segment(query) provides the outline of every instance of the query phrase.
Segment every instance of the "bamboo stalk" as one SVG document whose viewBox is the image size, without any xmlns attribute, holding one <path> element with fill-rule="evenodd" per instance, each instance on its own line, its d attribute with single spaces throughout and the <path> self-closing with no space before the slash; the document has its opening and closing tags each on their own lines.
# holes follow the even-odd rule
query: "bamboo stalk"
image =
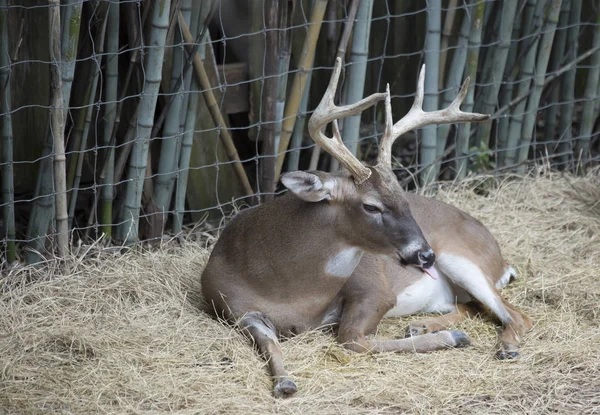
<svg viewBox="0 0 600 415">
<path fill-rule="evenodd" d="M 250 184 L 248 178 L 239 158 L 238 154 L 230 134 L 226 127 L 226 125 L 215 98 L 201 58 L 198 53 L 194 53 L 193 61 L 194 69 L 200 85 L 203 90 L 203 95 L 215 123 L 218 127 L 220 136 L 223 142 L 225 150 L 229 159 L 233 162 L 233 166 L 237 176 L 241 183 L 247 196 L 252 196 L 254 193 Z M 185 41 L 189 44 L 193 43 L 193 38 L 180 13 L 179 20 Z M 190 45 L 186 45 L 187 50 L 191 49 Z"/>
<path fill-rule="evenodd" d="M 154 191 L 152 201 L 158 211 L 163 213 L 162 223 L 165 223 L 171 200 L 176 177 L 176 172 L 178 165 L 180 140 L 179 131 L 181 116 L 183 109 L 184 94 L 186 93 L 184 82 L 180 82 L 178 87 L 173 93 L 177 95 L 173 97 L 165 117 L 161 145 L 158 169 L 154 182 Z M 174 35 L 174 46 L 172 59 L 171 84 L 172 88 L 177 82 L 179 77 L 183 76 L 184 54 L 183 38 L 181 34 L 181 30 L 176 29 Z M 191 2 L 187 0 L 185 6 L 190 9 Z M 189 24 L 189 12 L 188 19 L 186 23 Z M 181 11 L 184 21 L 185 17 Z"/>
<path fill-rule="evenodd" d="M 27 230 L 28 249 L 26 253 L 26 263 L 33 264 L 41 261 L 46 241 L 46 235 L 55 215 L 54 200 L 54 174 L 52 153 L 55 151 L 52 134 L 49 126 L 41 155 L 34 199 Z M 63 125 L 66 120 L 69 100 L 75 67 L 81 19 L 81 9 L 82 3 L 78 0 L 69 0 L 63 8 L 64 14 L 69 19 L 65 21 L 65 29 L 61 44 L 61 64 L 60 75 L 64 78 L 61 107 L 63 108 Z"/>
<path fill-rule="evenodd" d="M 180 161 L 179 164 L 179 177 L 177 183 L 175 201 L 175 212 L 173 224 L 173 234 L 181 232 L 183 224 L 183 217 L 185 208 L 185 204 L 190 162 L 192 152 L 193 140 L 196 118 L 199 96 L 195 95 L 189 98 L 186 117 L 185 132 L 182 140 Z M 192 86 L 194 86 L 194 80 Z"/>
<path fill-rule="evenodd" d="M 260 193 L 264 193 L 264 200 L 267 201 L 273 198 L 276 184 L 275 180 L 276 158 L 275 136 L 276 112 L 276 102 L 278 94 L 278 79 L 277 75 L 279 39 L 278 32 L 279 0 L 266 0 L 264 13 L 265 17 L 265 38 L 264 77 L 262 95 L 262 113 L 260 118 L 262 125 L 261 132 L 262 144 L 261 161 L 260 166 L 261 186 Z M 287 0 L 281 3 L 287 5 Z"/>
<path fill-rule="evenodd" d="M 577 150 L 576 156 L 581 157 L 584 162 L 588 161 L 590 157 L 590 145 L 593 128 L 599 112 L 595 111 L 596 102 L 598 99 L 598 89 L 600 86 L 600 51 L 596 51 L 592 56 L 585 89 L 584 96 L 585 101 L 583 105 L 582 119 L 581 121 L 580 136 L 577 141 L 576 151 Z M 600 9 L 597 15 L 595 29 L 593 39 L 593 47 L 600 47 Z"/>
<path fill-rule="evenodd" d="M 449 40 L 451 36 L 457 9 L 458 0 L 449 0 L 444 21 L 444 24 L 441 38 L 440 51 L 439 80 L 439 85 L 444 85 L 445 77 L 445 68 L 448 54 Z"/>
<path fill-rule="evenodd" d="M 281 3 L 282 7 L 279 14 L 279 28 L 284 30 L 279 30 L 278 49 L 278 73 L 277 100 L 275 104 L 275 129 L 274 150 L 278 150 L 281 139 L 282 127 L 287 91 L 289 68 L 291 56 L 292 38 L 292 18 L 294 11 L 294 2 L 288 0 Z M 272 197 L 267 195 L 268 199 Z"/>
<path fill-rule="evenodd" d="M 262 118 L 262 92 L 263 86 L 262 82 L 263 78 L 265 47 L 265 39 L 261 32 L 262 32 L 264 24 L 264 14 L 265 0 L 248 0 L 249 18 L 249 24 L 250 34 L 249 38 L 248 69 L 250 83 L 249 86 L 250 104 L 249 109 L 249 124 L 251 127 L 249 130 L 249 138 L 257 141 L 260 128 L 259 122 Z"/>
<path fill-rule="evenodd" d="M 360 101 L 363 97 L 366 75 L 368 59 L 368 50 L 371 27 L 371 22 L 373 6 L 373 0 L 362 0 L 358 6 L 352 40 L 347 78 L 345 84 L 345 103 L 350 104 Z M 361 114 L 356 115 L 349 117 L 344 120 L 343 133 L 343 140 L 347 148 L 356 156 L 360 137 L 360 128 Z"/>
<path fill-rule="evenodd" d="M 275 176 L 275 182 L 277 182 L 281 173 L 285 156 L 293 130 L 300 103 L 306 84 L 307 74 L 312 68 L 316 46 L 322 24 L 324 14 L 329 0 L 315 0 L 311 13 L 310 23 L 302 52 L 301 58 L 298 64 L 298 70 L 294 75 L 289 91 L 288 99 L 285 108 L 281 139 L 279 145 Z"/>
<path fill-rule="evenodd" d="M 164 0 L 154 5 L 152 25 L 150 32 L 150 45 L 144 70 L 145 74 L 144 90 L 138 109 L 136 139 L 133 146 L 128 171 L 128 176 L 122 220 L 122 235 L 126 235 L 124 243 L 129 244 L 137 242 L 138 238 L 139 214 L 151 132 L 154 119 L 154 115 L 162 73 L 162 68 L 166 35 L 169 24 L 169 18 L 170 0 Z"/>
<path fill-rule="evenodd" d="M 514 21 L 518 0 L 505 0 L 502 4 L 502 12 L 499 16 L 502 20 L 498 37 L 498 45 L 490 52 L 493 56 L 486 56 L 486 59 L 492 59 L 491 79 L 483 78 L 484 83 L 492 83 L 484 88 L 483 87 L 481 108 L 476 111 L 483 113 L 492 113 L 498 102 L 498 95 L 504 73 L 511 39 L 512 28 Z M 492 121 L 488 121 L 481 124 L 477 129 L 476 142 L 489 147 Z"/>
<path fill-rule="evenodd" d="M 432 111 L 437 110 L 438 102 L 439 57 L 441 22 L 441 0 L 431 0 L 427 2 L 427 35 L 425 43 L 424 59 L 426 67 L 425 80 L 425 93 L 423 105 L 425 111 Z M 431 183 L 435 180 L 435 162 L 437 150 L 437 125 L 429 125 L 422 128 L 420 152 L 420 164 L 431 167 L 422 172 L 420 179 L 422 186 Z"/>
<path fill-rule="evenodd" d="M 524 56 L 520 60 L 519 80 L 517 92 L 520 95 L 524 94 L 531 88 L 531 84 L 533 79 L 539 40 L 539 28 L 534 25 L 534 19 L 538 19 L 542 16 L 546 1 L 528 0 L 524 13 L 523 38 L 527 39 L 529 36 L 533 36 L 533 43 L 530 45 L 523 44 L 524 48 Z M 504 154 L 502 167 L 515 163 L 518 150 L 517 146 L 522 129 L 526 101 L 523 101 L 514 107 L 509 127 L 508 137 Z"/>
<path fill-rule="evenodd" d="M 563 1 L 561 8 L 559 20 L 552 51 L 549 72 L 552 73 L 559 69 L 565 57 L 565 52 L 571 1 Z M 553 87 L 549 97 L 550 107 L 547 109 L 545 117 L 544 140 L 550 145 L 555 139 L 557 127 L 557 122 L 559 118 L 559 109 L 563 106 L 560 102 L 560 88 L 558 84 L 557 86 Z M 551 148 L 554 148 L 553 143 Z"/>
<path fill-rule="evenodd" d="M 2 236 L 6 244 L 6 261 L 9 266 L 16 261 L 14 201 L 13 147 L 13 139 L 11 109 L 10 76 L 11 70 L 11 61 L 9 53 L 8 38 L 8 32 L 7 28 L 8 24 L 7 18 L 8 12 L 6 0 L 0 0 L 0 115 L 0 164 L 2 167 L 2 177 L 1 184 L 3 211 L 3 221 L 6 231 L 5 235 Z"/>
<path fill-rule="evenodd" d="M 309 72 L 306 82 L 304 91 L 300 105 L 298 118 L 295 124 L 290 146 L 290 151 L 288 158 L 287 171 L 295 171 L 299 169 L 299 162 L 302 143 L 306 126 L 306 114 L 310 93 L 310 88 L 312 77 L 312 72 Z"/>
<path fill-rule="evenodd" d="M 514 90 L 515 80 L 518 74 L 519 65 L 518 64 L 519 38 L 521 33 L 522 21 L 522 13 L 517 11 L 512 33 L 511 37 L 512 41 L 507 58 L 504 76 L 505 83 L 501 87 L 499 101 L 499 105 L 502 106 L 509 104 L 513 96 Z M 496 165 L 499 166 L 504 162 L 505 156 L 505 150 L 507 145 L 510 123 L 511 119 L 507 116 L 500 118 L 497 122 L 496 146 L 497 150 L 496 155 Z"/>
<path fill-rule="evenodd" d="M 100 192 L 100 232 L 104 234 L 109 241 L 112 236 L 112 217 L 113 189 L 115 154 L 115 150 L 114 146 L 110 146 L 110 141 L 116 118 L 118 91 L 118 63 L 120 6 L 117 2 L 109 6 L 107 25 L 106 52 L 107 52 L 105 78 L 106 76 L 106 85 L 104 89 L 104 98 L 105 102 L 103 122 L 102 139 L 101 144 L 106 147 L 107 166 L 104 176 L 99 178 Z"/>
<path fill-rule="evenodd" d="M 482 41 L 488 44 L 496 46 L 500 33 L 499 33 L 502 20 L 501 16 L 504 2 L 500 1 L 495 1 L 493 2 L 487 2 L 484 14 L 484 25 Z M 495 47 L 482 48 L 481 54 L 483 65 L 480 71 L 480 77 L 486 85 L 492 81 L 492 73 L 494 69 L 494 61 Z M 479 112 L 482 105 L 482 98 L 483 94 L 478 93 L 475 105 L 475 110 Z"/>
<path fill-rule="evenodd" d="M 600 49 L 600 44 L 599 46 L 590 48 L 575 59 L 562 66 L 554 73 L 545 77 L 542 86 L 543 89 L 563 74 L 593 54 Z M 527 93 L 515 98 L 508 104 L 502 107 L 492 114 L 491 118 L 496 119 L 505 113 L 523 100 L 529 98 L 534 89 L 530 89 Z"/>
<path fill-rule="evenodd" d="M 63 88 L 63 108 L 68 109 L 71 92 L 71 89 L 74 77 L 76 59 L 81 21 L 81 13 L 83 1 L 78 0 L 65 0 L 61 10 L 64 9 L 64 20 L 61 20 L 63 25 L 62 31 L 61 48 L 62 57 L 60 70 L 61 72 Z M 64 111 L 65 121 L 68 114 L 68 110 Z"/>
<path fill-rule="evenodd" d="M 127 95 L 134 70 L 138 67 L 139 56 L 142 46 L 140 32 L 129 26 L 135 26 L 135 21 L 128 26 L 128 31 L 130 43 L 133 50 L 130 55 L 128 69 L 122 84 L 121 89 L 116 108 L 115 117 L 109 142 L 107 147 L 110 149 L 115 149 L 116 137 L 121 121 L 121 114 Z M 112 183 L 115 184 L 115 181 L 119 181 L 123 172 L 116 169 L 122 159 L 122 168 L 123 170 L 131 149 L 133 136 L 134 137 L 137 120 L 137 110 L 131 118 L 122 149 L 114 166 L 109 166 L 110 157 L 110 153 L 106 153 L 102 160 L 97 163 L 100 167 L 99 181 L 102 182 L 106 180 L 109 169 L 114 169 L 113 179 Z M 94 205 L 88 216 L 87 226 L 84 237 L 87 238 L 92 227 L 97 205 L 98 198 L 94 198 Z M 150 5 L 146 4 L 143 8 L 143 12 L 140 24 L 143 28 L 146 24 L 149 16 Z M 112 221 L 118 219 L 122 213 L 122 209 L 115 210 L 113 205 L 111 206 L 112 216 L 108 219 Z M 123 227 L 117 227 L 114 232 L 117 240 L 122 240 L 120 233 Z M 115 202 L 113 186 L 113 192 L 111 195 L 113 201 L 112 205 Z M 122 207 L 122 200 L 115 200 L 119 202 Z M 132 2 L 131 6 L 135 6 Z"/>
<path fill-rule="evenodd" d="M 94 52 L 95 66 L 91 83 L 88 88 L 88 98 L 86 110 L 81 112 L 85 114 L 85 119 L 82 133 L 79 139 L 79 147 L 78 151 L 74 153 L 71 159 L 72 165 L 75 166 L 73 173 L 73 178 L 69 177 L 68 183 L 71 191 L 69 200 L 68 215 L 68 226 L 71 230 L 73 221 L 83 166 L 84 157 L 84 153 L 87 147 L 88 137 L 93 113 L 97 87 L 101 69 L 101 63 L 97 56 L 102 56 L 104 49 L 104 45 L 106 30 L 108 9 L 109 3 L 106 8 L 99 14 L 105 14 L 101 19 L 101 25 L 99 29 L 98 38 L 94 45 L 98 45 L 98 50 Z"/>
<path fill-rule="evenodd" d="M 485 2 L 479 2 L 474 5 L 473 10 L 472 25 L 469 40 L 469 49 L 467 57 L 466 72 L 466 77 L 470 78 L 471 80 L 465 101 L 462 106 L 462 111 L 467 112 L 472 112 L 474 105 L 474 94 L 477 75 L 480 45 L 481 44 L 483 20 L 485 7 Z M 457 178 L 461 179 L 466 176 L 468 163 L 468 152 L 471 123 L 464 123 L 459 125 L 456 143 L 457 165 Z"/>
<path fill-rule="evenodd" d="M 189 92 L 188 97 L 182 130 L 183 135 L 181 143 L 178 176 L 175 193 L 175 210 L 172 228 L 174 234 L 180 233 L 182 229 L 189 173 L 190 162 L 192 151 L 199 96 L 197 91 L 198 85 L 196 78 L 190 75 L 188 88 Z M 210 10 L 213 2 L 193 2 L 190 20 L 190 32 L 199 35 L 203 34 L 208 23 L 207 16 L 211 15 Z M 200 44 L 198 49 L 201 59 L 205 59 L 205 49 L 207 38 L 206 33 L 200 39 Z M 203 6 L 208 3 L 208 9 Z"/>
<path fill-rule="evenodd" d="M 558 133 L 559 135 L 558 150 L 560 163 L 566 163 L 572 157 L 573 145 L 573 137 L 572 126 L 575 95 L 575 79 L 578 68 L 574 67 L 566 72 L 561 83 L 560 96 L 561 101 L 566 104 L 561 107 Z M 579 31 L 579 26 L 582 4 L 582 0 L 570 0 L 571 8 L 569 20 L 569 28 L 567 34 L 567 45 L 565 58 L 568 60 L 574 59 L 577 55 Z"/>
<path fill-rule="evenodd" d="M 69 235 L 67 207 L 66 186 L 66 160 L 64 142 L 64 131 L 63 96 L 61 72 L 59 64 L 61 60 L 60 23 L 60 0 L 49 0 L 50 52 L 51 50 L 51 58 L 57 63 L 51 66 L 52 84 L 52 113 L 51 117 L 52 133 L 54 144 L 54 158 L 55 214 L 57 230 L 57 245 L 59 257 L 64 258 L 68 252 Z"/>
<path fill-rule="evenodd" d="M 183 90 L 188 92 L 184 94 L 182 104 L 182 110 L 180 111 L 179 128 L 179 143 L 178 154 L 181 152 L 181 142 L 183 138 L 185 122 L 190 94 L 190 88 L 192 77 L 192 70 L 184 71 Z M 191 0 L 183 0 L 180 7 L 183 16 L 192 34 L 196 34 L 197 21 L 193 21 L 192 16 L 198 17 L 194 13 L 202 8 L 204 4 L 208 4 L 210 9 L 211 1 L 196 4 Z M 184 58 L 186 52 L 183 46 Z M 178 166 L 178 159 L 176 164 Z"/>
<path fill-rule="evenodd" d="M 545 76 L 553 41 L 556 27 L 558 21 L 561 5 L 561 0 L 551 0 L 543 35 L 539 48 L 540 52 L 537 58 L 533 89 L 528 102 L 521 138 L 519 145 L 520 148 L 517 161 L 519 164 L 524 163 L 528 156 L 529 148 L 533 136 L 539 103 L 543 88 Z M 521 173 L 524 172 L 526 166 L 520 165 L 517 172 Z"/>
<path fill-rule="evenodd" d="M 471 7 L 468 8 L 464 14 L 461 24 L 459 35 L 449 71 L 447 77 L 446 87 L 442 97 L 442 107 L 445 108 L 451 104 L 456 96 L 462 83 L 467 57 L 468 50 L 467 50 L 469 35 L 472 23 L 471 13 L 469 11 Z M 435 164 L 434 172 L 437 176 L 441 163 L 440 157 L 444 151 L 451 126 L 450 124 L 445 124 L 437 126 L 436 156 L 438 160 Z"/>
</svg>

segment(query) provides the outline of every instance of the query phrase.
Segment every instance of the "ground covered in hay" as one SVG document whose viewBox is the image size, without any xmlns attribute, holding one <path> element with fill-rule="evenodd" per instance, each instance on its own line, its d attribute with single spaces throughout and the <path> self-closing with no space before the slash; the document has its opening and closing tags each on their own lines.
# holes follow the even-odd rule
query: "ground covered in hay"
<svg viewBox="0 0 600 415">
<path fill-rule="evenodd" d="M 600 182 L 597 175 L 581 178 L 547 175 L 523 181 L 506 179 L 492 183 L 470 182 L 443 190 L 437 196 L 462 208 L 487 224 L 498 239 L 508 260 L 518 269 L 521 278 L 502 293 L 534 319 L 535 327 L 524 340 L 520 361 L 502 363 L 494 359 L 496 336 L 493 325 L 477 318 L 460 325 L 471 337 L 473 347 L 420 355 L 406 354 L 359 355 L 344 351 L 327 335 L 313 332 L 282 343 L 287 366 L 299 387 L 299 393 L 289 400 L 274 400 L 265 365 L 244 339 L 234 331 L 208 318 L 197 309 L 200 274 L 210 252 L 198 242 L 188 242 L 184 246 L 120 255 L 92 249 L 80 251 L 82 259 L 72 261 L 68 274 L 49 266 L 36 275 L 27 269 L 4 277 L 0 302 L 0 413 L 213 413 L 501 413 L 600 413 L 600 204 Z M 382 338 L 402 337 L 408 320 L 389 319 L 383 323 L 377 335 Z"/>
</svg>

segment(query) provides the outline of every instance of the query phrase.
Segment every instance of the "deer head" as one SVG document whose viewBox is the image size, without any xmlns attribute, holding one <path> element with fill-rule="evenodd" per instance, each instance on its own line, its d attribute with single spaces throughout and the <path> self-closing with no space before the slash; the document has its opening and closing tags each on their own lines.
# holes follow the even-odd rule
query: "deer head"
<svg viewBox="0 0 600 415">
<path fill-rule="evenodd" d="M 408 114 L 394 125 L 392 120 L 390 91 L 388 83 L 386 93 L 376 93 L 356 103 L 338 107 L 333 103 L 341 70 L 341 59 L 337 58 L 329 85 L 320 103 L 309 120 L 308 127 L 311 138 L 342 165 L 347 171 L 330 173 L 312 171 L 288 173 L 282 176 L 282 183 L 298 197 L 308 202 L 333 204 L 337 206 L 335 220 L 339 230 L 351 241 L 364 249 L 375 253 L 390 254 L 396 253 L 402 263 L 428 268 L 435 262 L 435 255 L 412 216 L 404 192 L 392 171 L 391 158 L 392 145 L 399 136 L 411 130 L 430 124 L 439 124 L 463 121 L 482 121 L 488 119 L 488 115 L 461 112 L 459 108 L 466 95 L 469 79 L 465 81 L 458 96 L 447 109 L 425 113 L 422 108 L 424 89 L 424 65 L 420 73 L 415 100 Z M 365 166 L 353 155 L 343 143 L 337 123 L 338 119 L 359 113 L 385 98 L 386 124 L 385 131 L 380 144 L 380 151 L 376 166 Z M 325 126 L 332 121 L 333 137 L 327 137 L 324 132 Z"/>
</svg>

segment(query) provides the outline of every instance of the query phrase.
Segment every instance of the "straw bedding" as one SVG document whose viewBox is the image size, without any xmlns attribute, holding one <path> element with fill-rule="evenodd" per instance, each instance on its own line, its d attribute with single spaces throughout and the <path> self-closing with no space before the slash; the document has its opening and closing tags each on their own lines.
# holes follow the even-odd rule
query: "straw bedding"
<svg viewBox="0 0 600 415">
<path fill-rule="evenodd" d="M 528 179 L 481 179 L 445 188 L 436 196 L 456 205 L 483 221 L 498 239 L 506 257 L 520 273 L 520 279 L 502 292 L 507 298 L 535 320 L 535 327 L 524 339 L 521 360 L 503 363 L 494 359 L 496 333 L 492 323 L 476 318 L 458 325 L 471 336 L 472 347 L 418 355 L 410 354 L 359 355 L 341 349 L 329 335 L 311 332 L 282 343 L 286 364 L 299 387 L 298 395 L 288 400 L 274 400 L 265 365 L 241 335 L 198 311 L 199 277 L 209 255 L 205 239 L 123 254 L 85 247 L 60 270 L 51 262 L 41 270 L 21 269 L 3 278 L 0 306 L 0 413 L 215 413 L 520 413 L 600 413 L 600 257 L 600 182 L 597 175 L 579 178 L 554 174 L 539 174 Z M 386 319 L 376 335 L 381 338 L 402 338 L 408 319 Z"/>
</svg>

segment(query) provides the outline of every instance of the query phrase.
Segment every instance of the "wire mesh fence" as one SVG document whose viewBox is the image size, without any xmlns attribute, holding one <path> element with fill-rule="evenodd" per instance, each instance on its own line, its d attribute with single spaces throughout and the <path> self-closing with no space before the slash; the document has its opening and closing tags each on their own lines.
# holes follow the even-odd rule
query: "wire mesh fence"
<svg viewBox="0 0 600 415">
<path fill-rule="evenodd" d="M 69 1 L 0 0 L 0 111 L 2 192 L 1 253 L 4 265 L 19 260 L 32 264 L 53 253 L 63 223 L 70 242 L 97 240 L 126 244 L 169 237 L 205 219 L 217 222 L 239 205 L 261 203 L 284 191 L 279 182 L 280 173 L 300 169 L 338 170 L 337 163 L 313 144 L 305 126 L 327 86 L 336 55 L 344 58 L 343 73 L 335 102 L 352 103 L 390 85 L 394 120 L 400 119 L 411 107 L 421 64 L 425 66 L 425 111 L 445 108 L 454 100 L 465 77 L 472 78 L 463 107 L 491 115 L 491 120 L 482 124 L 427 127 L 399 138 L 393 150 L 393 164 L 398 178 L 408 190 L 439 180 L 462 180 L 467 174 L 524 173 L 540 162 L 576 173 L 595 166 L 599 161 L 600 55 L 600 3 L 578 0 L 430 1 L 254 0 L 248 2 L 175 0 Z M 374 161 L 384 124 L 383 105 L 377 105 L 356 116 L 339 121 L 344 143 L 365 162 Z M 66 164 L 61 162 L 60 144 L 65 144 Z"/>
</svg>

